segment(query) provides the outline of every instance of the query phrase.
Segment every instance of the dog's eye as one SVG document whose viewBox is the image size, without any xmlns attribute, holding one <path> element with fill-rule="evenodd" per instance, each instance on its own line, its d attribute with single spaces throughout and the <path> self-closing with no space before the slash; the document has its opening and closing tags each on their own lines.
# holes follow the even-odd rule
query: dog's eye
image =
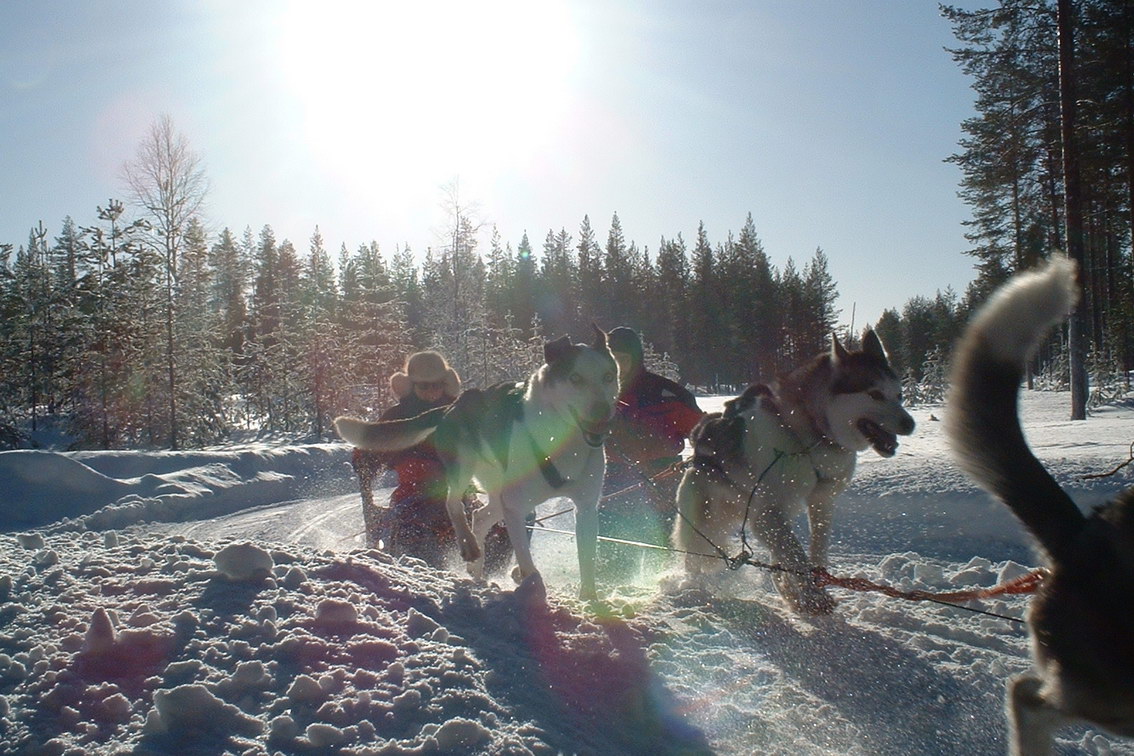
<svg viewBox="0 0 1134 756">
<path fill-rule="evenodd" d="M 876 401 L 885 401 L 885 397 L 883 393 L 878 390 L 872 390 L 868 392 L 868 396 L 872 399 Z"/>
<path fill-rule="evenodd" d="M 578 373 L 571 373 L 569 377 L 570 382 L 574 385 L 578 385 L 582 384 L 583 380 L 582 376 Z"/>
<path fill-rule="evenodd" d="M 604 384 L 608 384 L 614 381 L 614 376 L 611 372 L 604 373 L 603 380 Z"/>
</svg>

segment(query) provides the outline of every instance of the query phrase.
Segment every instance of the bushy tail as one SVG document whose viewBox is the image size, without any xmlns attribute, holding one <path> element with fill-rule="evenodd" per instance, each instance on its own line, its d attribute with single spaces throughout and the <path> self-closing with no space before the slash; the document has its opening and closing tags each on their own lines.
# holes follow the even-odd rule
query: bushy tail
<svg viewBox="0 0 1134 756">
<path fill-rule="evenodd" d="M 1011 508 L 1053 560 L 1060 561 L 1085 521 L 1079 509 L 1029 450 L 1018 417 L 1018 391 L 1026 364 L 1052 325 L 1060 323 L 1077 300 L 1074 262 L 1059 254 L 1040 270 L 1019 275 L 999 289 L 974 317 L 955 351 L 945 429 L 961 468 Z"/>
<path fill-rule="evenodd" d="M 412 418 L 374 422 L 343 416 L 336 418 L 334 422 L 335 428 L 341 438 L 356 447 L 372 451 L 387 452 L 399 451 L 416 445 L 433 433 L 448 407 L 439 407 Z"/>
</svg>

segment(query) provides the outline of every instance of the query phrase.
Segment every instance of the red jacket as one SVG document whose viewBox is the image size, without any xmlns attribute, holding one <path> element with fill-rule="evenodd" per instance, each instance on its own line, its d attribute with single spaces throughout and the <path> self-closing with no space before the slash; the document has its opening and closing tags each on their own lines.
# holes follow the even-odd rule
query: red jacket
<svg viewBox="0 0 1134 756">
<path fill-rule="evenodd" d="M 692 393 L 672 380 L 642 369 L 630 382 L 619 398 L 608 449 L 612 462 L 633 462 L 650 467 L 658 461 L 672 462 L 681 453 L 686 438 L 703 415 Z"/>
<path fill-rule="evenodd" d="M 430 437 L 418 444 L 402 451 L 388 453 L 364 452 L 360 454 L 371 456 L 373 466 L 385 465 L 394 469 L 398 476 L 398 486 L 391 495 L 391 502 L 402 501 L 415 495 L 444 502 L 447 492 L 447 484 L 444 477 L 443 467 Z M 454 398 L 446 397 L 435 403 L 426 402 L 411 394 L 382 413 L 379 420 L 393 420 L 411 418 L 432 409 L 450 404 Z M 360 453 L 356 450 L 356 461 Z"/>
</svg>

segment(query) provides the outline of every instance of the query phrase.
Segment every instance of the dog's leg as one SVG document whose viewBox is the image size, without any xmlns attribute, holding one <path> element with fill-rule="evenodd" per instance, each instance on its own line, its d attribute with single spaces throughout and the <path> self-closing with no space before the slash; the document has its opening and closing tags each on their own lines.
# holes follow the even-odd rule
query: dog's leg
<svg viewBox="0 0 1134 756">
<path fill-rule="evenodd" d="M 807 499 L 810 537 L 809 546 L 811 566 L 825 568 L 828 564 L 828 557 L 835 500 L 847 486 L 844 481 L 820 481 Z"/>
<path fill-rule="evenodd" d="M 525 520 L 527 513 L 524 507 L 516 508 L 512 504 L 527 500 L 513 492 L 506 497 L 502 493 L 499 499 L 498 505 L 502 510 L 505 526 L 516 557 L 517 566 L 513 573 L 513 577 L 519 582 L 537 572 L 531 552 L 530 545 L 526 532 L 527 524 Z"/>
<path fill-rule="evenodd" d="M 575 535 L 580 574 L 580 598 L 585 601 L 592 601 L 597 598 L 595 564 L 599 526 L 598 508 L 605 468 L 604 462 L 591 468 L 593 473 L 580 481 L 577 488 L 568 494 L 575 506 Z"/>
<path fill-rule="evenodd" d="M 802 545 L 793 532 L 790 524 L 778 507 L 767 507 L 753 513 L 752 525 L 754 531 L 770 550 L 773 558 L 785 571 L 773 573 L 773 579 L 782 597 L 797 611 L 807 614 L 826 614 L 834 610 L 834 602 L 822 588 L 818 587 L 810 573 L 810 566 Z"/>
<path fill-rule="evenodd" d="M 1041 692 L 1043 683 L 1040 678 L 1029 675 L 1020 675 L 1009 682 L 1007 702 L 1011 756 L 1048 756 L 1053 753 L 1053 737 L 1056 730 L 1066 719 L 1045 701 Z"/>
<path fill-rule="evenodd" d="M 503 518 L 503 512 L 498 497 L 489 496 L 488 501 L 472 512 L 472 530 L 477 543 L 483 545 L 493 526 Z"/>
<path fill-rule="evenodd" d="M 468 520 L 463 501 L 463 495 L 471 482 L 472 474 L 471 470 L 463 469 L 459 466 L 455 466 L 448 470 L 447 478 L 448 488 L 446 502 L 446 509 L 452 523 L 462 559 L 467 563 L 472 563 L 483 558 L 481 546 L 469 526 Z"/>
<path fill-rule="evenodd" d="M 595 574 L 595 560 L 597 549 L 598 524 L 597 497 L 591 498 L 582 494 L 576 502 L 576 541 L 580 575 L 580 598 L 589 602 L 597 598 Z"/>
<path fill-rule="evenodd" d="M 488 532 L 502 518 L 499 503 L 490 496 L 489 501 L 472 512 L 471 518 L 472 522 L 471 529 L 476 544 L 480 552 L 476 559 L 467 563 L 468 572 L 475 580 L 482 580 L 485 576 L 485 543 Z"/>
<path fill-rule="evenodd" d="M 684 557 L 686 573 L 691 576 L 716 573 L 724 570 L 725 565 L 722 559 L 713 555 L 715 551 L 714 545 L 728 549 L 730 537 L 727 526 L 733 520 L 731 514 L 726 516 L 723 511 L 716 517 L 710 516 L 709 508 L 712 495 L 708 482 L 699 477 L 703 474 L 691 469 L 686 472 L 678 488 L 677 497 L 678 512 L 674 527 L 673 542 L 675 548 L 685 553 Z"/>
</svg>

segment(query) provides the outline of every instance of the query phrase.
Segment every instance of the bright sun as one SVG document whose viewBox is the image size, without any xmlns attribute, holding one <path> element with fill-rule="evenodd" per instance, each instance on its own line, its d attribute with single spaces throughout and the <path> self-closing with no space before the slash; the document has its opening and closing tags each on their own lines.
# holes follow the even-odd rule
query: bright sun
<svg viewBox="0 0 1134 756">
<path fill-rule="evenodd" d="M 278 62 L 302 110 L 306 143 L 323 164 L 360 189 L 377 181 L 413 175 L 449 177 L 458 174 L 493 173 L 530 158 L 534 150 L 553 139 L 570 104 L 572 77 L 579 55 L 575 26 L 565 3 L 539 0 L 470 0 L 350 2 L 294 2 L 283 15 Z"/>
</svg>

